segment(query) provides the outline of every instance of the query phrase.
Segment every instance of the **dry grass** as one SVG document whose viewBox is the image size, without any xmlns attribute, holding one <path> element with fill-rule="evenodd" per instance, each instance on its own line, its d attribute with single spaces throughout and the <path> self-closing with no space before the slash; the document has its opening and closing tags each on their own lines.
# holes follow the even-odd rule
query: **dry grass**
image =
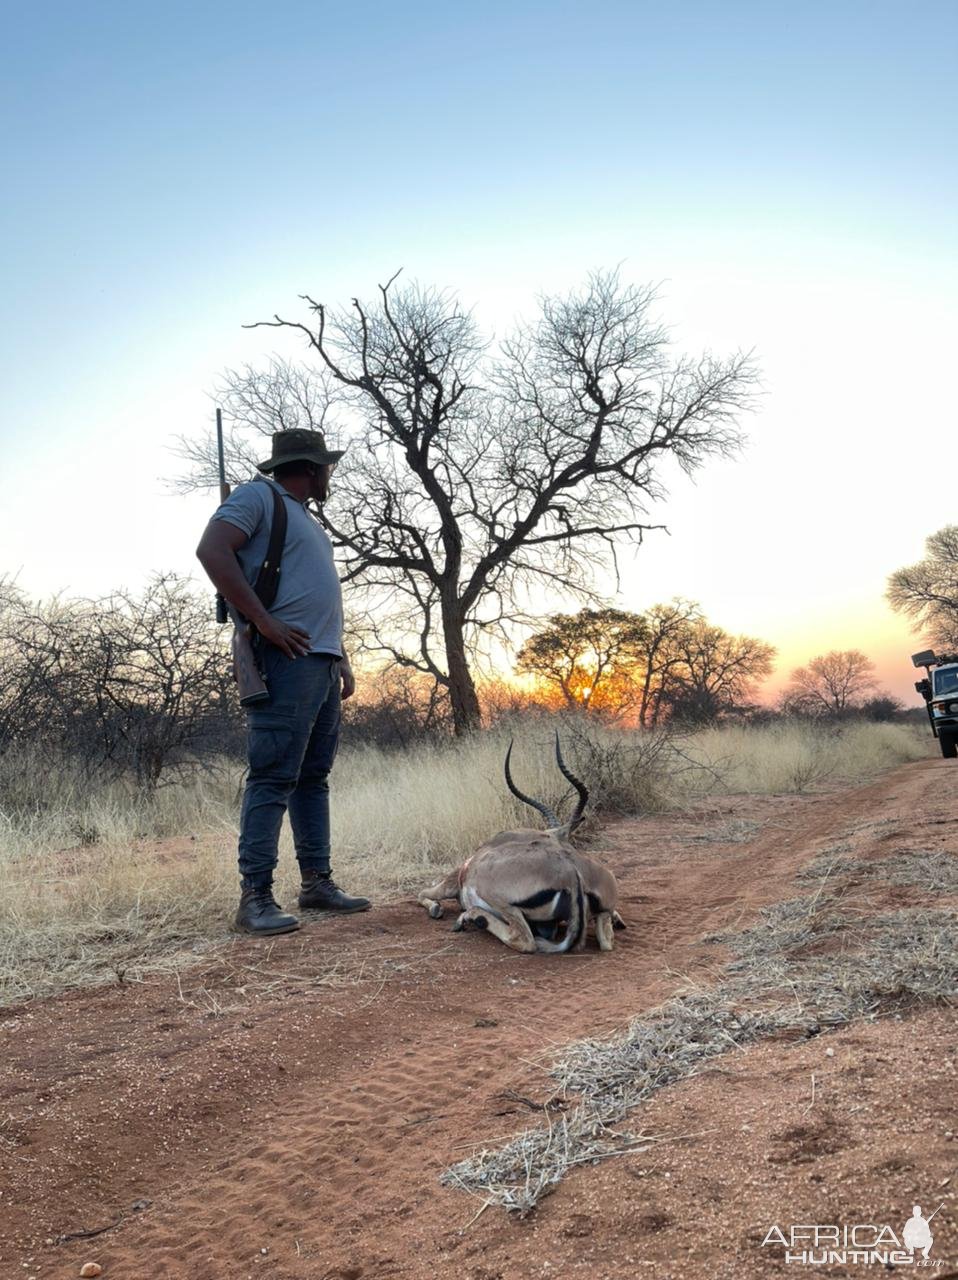
<svg viewBox="0 0 958 1280">
<path fill-rule="evenodd" d="M 686 751 L 690 760 L 710 766 L 719 776 L 715 790 L 752 794 L 799 793 L 811 790 L 827 781 L 852 782 L 869 777 L 887 767 L 931 756 L 930 735 L 907 725 L 858 723 L 829 727 L 806 722 L 786 722 L 759 728 L 729 728 L 702 731 L 689 742 Z"/>
<path fill-rule="evenodd" d="M 958 917 L 953 910 L 845 911 L 841 892 L 827 896 L 821 892 L 768 907 L 755 927 L 718 938 L 736 953 L 717 987 L 680 995 L 614 1038 L 581 1041 L 568 1047 L 551 1070 L 562 1095 L 579 1101 L 557 1121 L 525 1131 L 501 1148 L 481 1150 L 447 1170 L 442 1179 L 493 1204 L 526 1214 L 574 1165 L 642 1149 L 655 1139 L 644 1133 L 621 1132 L 620 1123 L 657 1090 L 692 1075 L 710 1058 L 768 1037 L 804 1038 L 863 1016 L 871 1016 L 918 1001 L 952 1000 L 958 988 Z"/>
<path fill-rule="evenodd" d="M 199 832 L 234 830 L 243 766 L 225 759 L 171 780 L 150 794 L 137 789 L 130 779 L 90 775 L 80 762 L 36 751 L 10 751 L 0 756 L 0 863 L 84 846 L 125 847 L 142 838 L 156 839 Z"/>
<path fill-rule="evenodd" d="M 915 887 L 929 893 L 958 893 L 958 857 L 946 850 L 901 849 L 881 859 L 863 860 L 841 856 L 847 851 L 848 846 L 834 846 L 824 852 L 798 874 L 798 880 L 822 882 L 832 876 L 855 876 L 859 878 L 879 877 L 890 885 Z"/>
<path fill-rule="evenodd" d="M 0 758 L 0 1003 L 187 962 L 225 939 L 236 898 L 235 839 L 242 768 L 231 762 L 162 787 L 152 797 L 139 794 L 123 781 L 94 784 L 69 761 Z M 336 764 L 332 800 L 336 874 L 352 889 L 384 897 L 407 891 L 463 857 L 494 831 L 539 820 L 505 791 L 501 766 L 509 736 L 515 734 L 514 772 L 520 787 L 557 805 L 570 803 L 570 794 L 552 763 L 552 726 L 542 721 L 518 724 L 456 743 L 389 754 L 370 748 L 345 750 Z M 607 810 L 639 813 L 682 805 L 707 792 L 796 790 L 812 785 L 811 777 L 861 777 L 882 767 L 931 754 L 924 737 L 900 726 L 851 726 L 838 733 L 810 727 L 712 731 L 680 739 L 630 733 L 561 721 L 567 757 L 592 787 L 597 805 Z M 295 892 L 293 856 L 288 833 L 281 843 L 278 896 L 289 903 Z"/>
</svg>

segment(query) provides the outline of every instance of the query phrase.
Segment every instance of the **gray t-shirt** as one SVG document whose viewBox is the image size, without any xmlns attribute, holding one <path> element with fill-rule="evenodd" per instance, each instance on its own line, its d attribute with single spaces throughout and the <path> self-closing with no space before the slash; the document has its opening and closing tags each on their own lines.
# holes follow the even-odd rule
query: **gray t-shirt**
<svg viewBox="0 0 958 1280">
<path fill-rule="evenodd" d="M 335 567 L 331 542 L 319 521 L 308 512 L 306 507 L 277 483 L 269 480 L 255 480 L 238 486 L 211 518 L 225 521 L 245 532 L 250 540 L 236 553 L 245 578 L 253 586 L 267 553 L 274 506 L 270 488 L 276 488 L 284 499 L 287 515 L 287 531 L 281 560 L 277 595 L 269 614 L 284 623 L 302 628 L 310 636 L 310 652 L 342 655 L 343 612 L 340 581 Z"/>
</svg>

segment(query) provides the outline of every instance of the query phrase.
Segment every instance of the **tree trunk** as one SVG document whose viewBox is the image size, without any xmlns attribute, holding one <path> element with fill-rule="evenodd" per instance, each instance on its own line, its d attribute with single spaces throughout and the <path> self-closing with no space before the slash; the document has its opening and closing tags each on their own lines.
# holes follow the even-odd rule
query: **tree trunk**
<svg viewBox="0 0 958 1280">
<path fill-rule="evenodd" d="M 463 620 L 453 604 L 443 602 L 442 617 L 450 696 L 455 736 L 462 736 L 481 727 L 481 712 L 475 686 L 468 663 L 465 649 Z"/>
</svg>

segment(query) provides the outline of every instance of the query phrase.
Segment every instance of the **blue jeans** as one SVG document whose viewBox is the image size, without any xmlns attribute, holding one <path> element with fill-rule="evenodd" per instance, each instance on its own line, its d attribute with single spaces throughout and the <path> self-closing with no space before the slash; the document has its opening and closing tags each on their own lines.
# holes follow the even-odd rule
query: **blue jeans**
<svg viewBox="0 0 958 1280">
<path fill-rule="evenodd" d="M 242 805 L 239 844 L 239 868 L 246 884 L 258 887 L 270 884 L 278 858 L 278 840 L 284 813 L 288 810 L 297 858 L 303 872 L 330 872 L 330 834 L 328 778 L 337 750 L 341 715 L 341 660 L 327 654 L 310 654 L 292 660 L 273 645 L 265 645 L 261 664 L 270 699 L 247 711 L 249 768 Z"/>
</svg>

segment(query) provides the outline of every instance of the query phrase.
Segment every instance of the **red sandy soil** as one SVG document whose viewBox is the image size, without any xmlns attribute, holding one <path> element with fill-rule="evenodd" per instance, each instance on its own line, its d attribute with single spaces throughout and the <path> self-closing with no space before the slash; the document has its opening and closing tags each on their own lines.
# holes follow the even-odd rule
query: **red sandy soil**
<svg viewBox="0 0 958 1280">
<path fill-rule="evenodd" d="M 452 934 L 411 902 L 393 903 L 352 919 L 314 918 L 301 931 L 266 944 L 240 938 L 179 975 L 19 1005 L 0 1016 L 0 1276 L 73 1277 L 87 1260 L 101 1264 L 104 1279 L 371 1280 L 382 1277 L 517 1280 L 530 1276 L 698 1278 L 878 1274 L 882 1267 L 785 1265 L 780 1247 L 761 1244 L 772 1224 L 889 1222 L 899 1233 L 915 1202 L 937 1213 L 929 1276 L 958 1276 L 955 1194 L 958 1189 L 958 1022 L 949 1006 L 859 1024 L 800 1043 L 771 1042 L 714 1059 L 699 1074 L 658 1094 L 629 1123 L 654 1137 L 646 1150 L 577 1169 L 524 1221 L 437 1182 L 442 1170 L 480 1145 L 493 1146 L 543 1118 L 531 1105 L 550 1097 L 549 1060 L 569 1040 L 614 1030 L 695 980 L 707 984 L 720 974 L 724 953 L 702 936 L 749 923 L 763 905 L 810 890 L 792 879 L 824 846 L 846 838 L 859 859 L 909 848 L 958 850 L 958 796 L 952 762 L 927 761 L 893 770 L 872 784 L 815 796 L 721 798 L 686 815 L 612 822 L 593 843 L 619 875 L 628 927 L 610 954 L 521 957 L 483 933 Z M 887 890 L 904 904 L 915 904 L 915 889 Z"/>
</svg>

